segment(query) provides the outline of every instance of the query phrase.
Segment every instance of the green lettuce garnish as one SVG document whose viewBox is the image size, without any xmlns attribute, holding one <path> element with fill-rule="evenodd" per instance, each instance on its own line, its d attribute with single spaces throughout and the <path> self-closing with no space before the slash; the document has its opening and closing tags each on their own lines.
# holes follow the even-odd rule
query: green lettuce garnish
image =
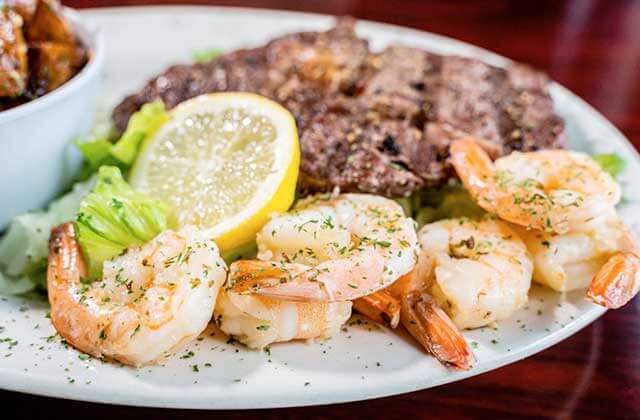
<svg viewBox="0 0 640 420">
<path fill-rule="evenodd" d="M 250 242 L 245 244 L 229 250 L 222 252 L 221 256 L 225 262 L 229 265 L 233 262 L 238 260 L 245 259 L 255 259 L 257 255 L 257 244 L 254 240 Z"/>
<path fill-rule="evenodd" d="M 85 161 L 91 169 L 95 169 L 101 166 L 110 156 L 113 143 L 106 139 L 97 139 L 87 142 L 76 141 L 76 146 L 80 151 Z"/>
<path fill-rule="evenodd" d="M 176 225 L 169 207 L 162 202 L 149 197 L 132 189 L 123 178 L 119 168 L 112 166 L 102 166 L 99 170 L 96 184 L 92 191 L 81 202 L 75 225 L 77 239 L 88 267 L 90 280 L 101 277 L 103 263 L 122 253 L 127 247 L 141 245 L 151 240 L 161 232 Z"/>
<path fill-rule="evenodd" d="M 193 53 L 193 57 L 194 61 L 198 63 L 202 63 L 207 62 L 221 55 L 222 54 L 222 50 L 214 48 L 212 49 L 198 51 Z"/>
<path fill-rule="evenodd" d="M 615 178 L 623 171 L 626 166 L 626 161 L 618 155 L 614 153 L 609 154 L 601 154 L 593 155 L 592 158 L 607 172 L 613 177 Z"/>
<path fill-rule="evenodd" d="M 94 177 L 87 181 L 75 184 L 71 191 L 50 203 L 47 210 L 30 212 L 15 217 L 11 222 L 6 233 L 0 240 L 0 294 L 20 294 L 29 292 L 39 287 L 44 288 L 46 281 L 46 268 L 50 230 L 59 224 L 73 220 L 82 200 L 91 190 L 96 182 Z"/>
<path fill-rule="evenodd" d="M 76 145 L 83 156 L 85 164 L 81 178 L 96 171 L 103 165 L 117 166 L 124 170 L 128 168 L 134 163 L 144 139 L 155 132 L 169 117 L 162 101 L 157 100 L 142 106 L 140 110 L 132 114 L 125 131 L 119 139 L 113 141 L 111 131 L 106 131 L 103 137 L 95 137 L 89 141 L 76 140 Z"/>
<path fill-rule="evenodd" d="M 427 189 L 415 193 L 408 197 L 403 197 L 395 199 L 403 208 L 406 215 L 413 218 L 417 222 L 419 227 L 442 219 L 464 217 L 476 218 L 484 215 L 485 211 L 476 204 L 462 185 L 453 182 L 438 189 Z"/>
<path fill-rule="evenodd" d="M 113 147 L 110 154 L 129 167 L 133 163 L 143 141 L 148 136 L 153 133 L 169 118 L 162 101 L 157 100 L 143 105 L 141 109 L 132 115 L 129 121 L 126 129 L 122 136 Z"/>
</svg>

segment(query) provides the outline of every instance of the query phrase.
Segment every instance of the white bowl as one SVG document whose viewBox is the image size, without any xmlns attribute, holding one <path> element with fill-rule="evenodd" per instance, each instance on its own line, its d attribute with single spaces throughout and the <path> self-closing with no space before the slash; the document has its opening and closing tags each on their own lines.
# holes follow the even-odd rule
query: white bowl
<svg viewBox="0 0 640 420">
<path fill-rule="evenodd" d="M 99 86 L 101 84 L 104 53 L 103 39 L 97 28 L 83 23 L 77 14 L 69 9 L 65 9 L 64 14 L 70 21 L 85 44 L 89 47 L 90 55 L 89 61 L 77 75 L 55 90 L 27 103 L 5 111 L 0 112 L 0 231 L 5 228 L 11 218 L 26 211 L 41 208 L 67 187 L 76 173 L 81 162 L 80 155 L 73 149 L 73 139 L 87 134 L 94 120 Z"/>
</svg>

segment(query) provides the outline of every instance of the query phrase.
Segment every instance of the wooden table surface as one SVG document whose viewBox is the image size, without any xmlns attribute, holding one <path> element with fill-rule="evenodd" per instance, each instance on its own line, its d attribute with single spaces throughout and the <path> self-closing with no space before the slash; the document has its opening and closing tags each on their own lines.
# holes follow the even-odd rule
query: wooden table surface
<svg viewBox="0 0 640 420">
<path fill-rule="evenodd" d="M 156 419 L 181 418 L 249 418 L 257 416 L 268 418 L 413 418 L 539 417 L 560 418 L 640 418 L 640 300 L 636 299 L 622 309 L 609 312 L 593 324 L 567 340 L 525 360 L 473 378 L 433 389 L 365 402 L 307 408 L 235 412 L 182 411 L 132 408 L 65 401 L 0 391 L 3 410 L 18 408 L 25 414 L 59 415 L 65 418 L 85 417 L 119 419 L 145 418 Z M 348 0 L 273 0 L 217 1 L 199 0 L 191 3 L 275 8 L 352 16 L 408 26 L 449 36 L 478 45 L 519 61 L 529 63 L 548 72 L 553 78 L 585 99 L 606 116 L 640 149 L 640 1 L 624 0 L 511 1 L 507 0 L 439 1 L 404 0 L 400 1 Z M 78 8 L 163 3 L 152 0 L 62 0 L 66 5 Z"/>
</svg>

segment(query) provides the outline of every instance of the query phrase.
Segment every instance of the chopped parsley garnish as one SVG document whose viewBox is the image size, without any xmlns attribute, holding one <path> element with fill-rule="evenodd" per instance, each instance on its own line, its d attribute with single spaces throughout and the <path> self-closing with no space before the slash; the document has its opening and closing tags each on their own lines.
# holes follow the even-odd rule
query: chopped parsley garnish
<svg viewBox="0 0 640 420">
<path fill-rule="evenodd" d="M 374 240 L 373 242 L 374 246 L 378 246 L 383 248 L 387 248 L 391 246 L 391 242 L 387 241 L 382 241 Z"/>
<path fill-rule="evenodd" d="M 183 359 L 187 359 L 191 358 L 196 354 L 193 351 L 189 350 L 179 358 Z"/>
<path fill-rule="evenodd" d="M 131 337 L 135 336 L 140 330 L 141 326 L 139 323 L 135 328 L 131 335 Z"/>
</svg>

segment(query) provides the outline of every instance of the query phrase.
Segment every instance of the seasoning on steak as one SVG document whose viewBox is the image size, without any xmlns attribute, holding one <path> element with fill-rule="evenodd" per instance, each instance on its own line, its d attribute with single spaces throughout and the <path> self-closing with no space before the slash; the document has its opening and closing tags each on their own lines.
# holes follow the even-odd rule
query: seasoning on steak
<svg viewBox="0 0 640 420">
<path fill-rule="evenodd" d="M 379 53 L 370 53 L 367 41 L 356 37 L 353 19 L 343 18 L 330 31 L 293 33 L 273 40 L 263 47 L 232 52 L 205 63 L 174 66 L 152 80 L 139 92 L 126 98 L 114 111 L 113 118 L 118 128 L 124 129 L 131 114 L 147 102 L 160 98 L 170 108 L 187 99 L 205 93 L 224 91 L 250 91 L 269 97 L 281 103 L 291 111 L 297 120 L 302 154 L 299 187 L 306 191 L 327 191 L 339 186 L 341 190 L 382 194 L 388 196 L 408 195 L 423 188 L 440 185 L 453 175 L 448 159 L 448 146 L 453 139 L 465 136 L 477 137 L 492 156 L 497 157 L 515 150 L 529 151 L 544 148 L 562 147 L 564 140 L 564 123 L 555 113 L 547 88 L 549 81 L 545 75 L 523 65 L 515 64 L 505 69 L 495 67 L 474 59 L 439 55 L 413 48 L 391 46 Z"/>
</svg>

